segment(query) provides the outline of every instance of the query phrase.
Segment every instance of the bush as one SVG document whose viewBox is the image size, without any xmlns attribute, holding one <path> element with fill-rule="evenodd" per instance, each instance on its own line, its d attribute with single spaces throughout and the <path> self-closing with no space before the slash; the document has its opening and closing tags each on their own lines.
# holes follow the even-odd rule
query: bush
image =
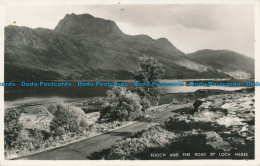
<svg viewBox="0 0 260 166">
<path fill-rule="evenodd" d="M 195 121 L 191 118 L 187 117 L 187 115 L 183 116 L 180 116 L 176 115 L 172 117 L 171 117 L 164 122 L 164 128 L 169 131 L 175 132 L 180 131 L 190 131 L 194 129 L 198 130 L 211 131 L 217 131 L 215 132 L 221 131 L 226 129 L 226 127 L 213 122 L 197 121 Z"/>
<path fill-rule="evenodd" d="M 57 135 L 62 135 L 66 133 L 73 133 L 77 134 L 80 133 L 85 132 L 88 126 L 88 124 L 86 120 L 84 111 L 78 108 L 70 106 L 69 104 L 61 103 L 55 106 L 51 106 L 54 117 L 51 122 L 50 125 L 50 129 L 52 133 L 56 136 Z"/>
<path fill-rule="evenodd" d="M 184 152 L 197 153 L 199 149 L 199 152 L 203 153 L 207 152 L 208 153 L 214 151 L 213 147 L 207 144 L 206 134 L 200 133 L 196 134 L 193 134 L 182 137 L 181 137 L 177 139 L 170 145 L 166 148 L 164 149 L 173 152 L 177 152 L 182 153 Z"/>
<path fill-rule="evenodd" d="M 142 107 L 142 109 L 144 112 L 151 106 L 151 102 L 146 98 L 142 98 L 140 102 L 140 103 Z"/>
<path fill-rule="evenodd" d="M 36 129 L 23 129 L 18 136 L 16 141 L 14 143 L 15 149 L 18 150 L 32 150 L 41 148 L 44 144 L 45 139 L 44 136 L 43 131 Z"/>
<path fill-rule="evenodd" d="M 165 121 L 164 124 L 164 128 L 169 131 L 175 131 L 173 132 L 180 131 L 184 131 L 191 130 L 192 128 L 188 121 L 179 117 L 171 117 Z"/>
<path fill-rule="evenodd" d="M 158 87 L 154 86 L 145 86 L 143 87 L 136 87 L 132 89 L 132 92 L 136 93 L 142 98 L 147 98 L 145 99 L 149 100 L 150 104 L 154 106 L 155 105 L 157 105 L 160 98 L 160 89 Z"/>
<path fill-rule="evenodd" d="M 134 120 L 143 116 L 144 116 L 144 112 L 142 111 L 142 107 L 140 103 L 141 100 L 139 96 L 135 93 L 133 93 L 128 90 L 124 87 L 112 87 L 111 89 L 107 91 L 107 97 L 105 102 L 102 106 L 102 108 L 100 114 L 100 120 L 109 121 L 116 121 L 114 120 L 123 121 L 129 121 Z"/>
<path fill-rule="evenodd" d="M 21 115 L 20 111 L 17 110 L 13 108 L 9 109 L 7 109 L 5 110 L 4 121 L 4 137 L 5 147 L 6 149 L 13 148 L 15 147 L 15 143 L 18 138 L 19 134 L 20 134 L 23 127 L 22 126 L 19 122 L 20 115 Z"/>
<path fill-rule="evenodd" d="M 111 150 L 108 155 L 108 159 L 114 159 L 112 160 L 119 159 L 123 160 L 130 159 L 137 159 L 141 157 L 140 154 L 142 154 L 147 150 L 152 147 L 163 147 L 169 144 L 175 138 L 175 134 L 167 131 L 163 129 L 159 126 L 153 126 L 146 130 L 139 132 L 137 132 L 134 136 L 134 138 L 129 138 L 125 140 L 119 142 L 113 146 L 112 146 Z"/>
</svg>

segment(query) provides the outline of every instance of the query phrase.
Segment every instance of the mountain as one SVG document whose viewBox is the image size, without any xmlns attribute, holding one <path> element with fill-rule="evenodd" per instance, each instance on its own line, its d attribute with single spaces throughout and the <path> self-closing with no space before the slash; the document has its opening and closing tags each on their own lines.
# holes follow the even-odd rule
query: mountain
<svg viewBox="0 0 260 166">
<path fill-rule="evenodd" d="M 139 35 L 133 36 L 123 33 L 113 21 L 94 17 L 88 14 L 77 15 L 75 14 L 67 14 L 58 24 L 54 30 L 41 28 L 33 29 L 27 27 L 9 26 L 5 27 L 5 81 L 16 80 L 52 80 L 75 79 L 93 80 L 94 79 L 133 79 L 135 72 L 139 70 L 139 58 L 145 56 L 157 58 L 160 63 L 162 63 L 166 71 L 165 78 L 210 78 L 214 77 L 225 78 L 230 77 L 230 75 L 217 69 L 212 65 L 200 62 L 186 55 L 165 38 L 153 39 L 146 35 Z M 241 68 L 241 72 L 247 70 Z"/>
<path fill-rule="evenodd" d="M 123 34 L 123 33 L 113 21 L 99 18 L 96 18 L 89 14 L 77 15 L 73 13 L 72 15 L 67 14 L 58 24 L 55 28 L 54 31 L 60 33 L 78 35 L 82 35 L 82 34 L 94 36 L 99 37 L 119 37 L 125 34 Z"/>
<path fill-rule="evenodd" d="M 254 71 L 254 59 L 248 57 L 238 53 L 232 51 L 226 50 L 212 50 L 206 49 L 204 50 L 200 50 L 196 52 L 189 54 L 188 54 L 184 56 L 194 61 L 205 65 L 211 68 L 214 68 L 229 75 L 234 78 L 253 78 L 255 74 Z"/>
</svg>

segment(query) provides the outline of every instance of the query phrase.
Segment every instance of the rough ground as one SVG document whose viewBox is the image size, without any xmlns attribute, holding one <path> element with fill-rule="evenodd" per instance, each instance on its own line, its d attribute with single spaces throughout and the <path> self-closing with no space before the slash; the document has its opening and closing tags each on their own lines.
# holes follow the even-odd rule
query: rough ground
<svg viewBox="0 0 260 166">
<path fill-rule="evenodd" d="M 87 159 L 93 155 L 93 153 L 109 148 L 119 140 L 130 136 L 134 134 L 135 132 L 140 131 L 147 128 L 156 121 L 157 122 L 161 121 L 161 122 L 170 117 L 173 113 L 172 111 L 183 108 L 190 107 L 193 105 L 191 104 L 182 104 L 184 105 L 175 106 L 171 106 L 165 109 L 167 110 L 158 114 L 149 120 L 141 121 L 123 128 L 116 130 L 88 139 L 59 148 L 43 152 L 25 157 L 19 159 L 42 160 L 82 160 Z"/>
</svg>

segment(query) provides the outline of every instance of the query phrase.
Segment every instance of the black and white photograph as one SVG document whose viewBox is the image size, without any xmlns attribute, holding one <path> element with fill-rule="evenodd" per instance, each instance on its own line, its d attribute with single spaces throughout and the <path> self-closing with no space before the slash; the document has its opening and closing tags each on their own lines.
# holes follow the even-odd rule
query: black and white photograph
<svg viewBox="0 0 260 166">
<path fill-rule="evenodd" d="M 226 1 L 230 3 L 194 3 L 185 3 L 131 3 L 117 2 L 113 3 L 69 4 L 63 3 L 51 4 L 35 4 L 7 3 L 3 5 L 3 60 L 1 68 L 4 79 L 0 82 L 3 95 L 2 117 L 3 121 L 2 134 L 3 160 L 13 162 L 36 160 L 50 161 L 79 160 L 85 164 L 90 160 L 101 162 L 112 160 L 139 161 L 161 160 L 170 162 L 193 161 L 256 161 L 257 157 L 256 137 L 257 124 L 255 116 L 257 102 L 256 92 L 260 85 L 260 80 L 257 80 L 257 48 L 259 44 L 257 36 L 259 1 Z"/>
</svg>

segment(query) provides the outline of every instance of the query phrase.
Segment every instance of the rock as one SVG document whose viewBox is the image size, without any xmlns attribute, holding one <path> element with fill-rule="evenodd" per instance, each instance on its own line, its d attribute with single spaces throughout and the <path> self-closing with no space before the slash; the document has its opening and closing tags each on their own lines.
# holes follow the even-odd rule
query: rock
<svg viewBox="0 0 260 166">
<path fill-rule="evenodd" d="M 223 140 L 223 138 L 219 136 L 216 132 L 205 132 L 207 141 L 207 144 L 212 146 L 214 149 L 219 150 L 227 151 L 231 150 L 231 146 L 230 145 L 228 142 Z"/>
<path fill-rule="evenodd" d="M 199 107 L 201 106 L 204 101 L 200 99 L 199 99 L 195 101 L 193 105 L 194 109 L 193 108 L 193 113 L 198 112 Z"/>
<path fill-rule="evenodd" d="M 247 126 L 243 126 L 241 130 L 239 131 L 242 132 L 248 131 L 248 130 Z"/>
<path fill-rule="evenodd" d="M 67 14 L 58 24 L 55 29 L 55 31 L 60 33 L 77 34 L 85 34 L 98 36 L 102 37 L 107 36 L 111 36 L 116 37 L 125 35 L 123 33 L 116 24 L 112 21 L 99 18 L 96 18 L 91 15 L 87 14 L 77 15 L 73 13 L 71 15 Z"/>
</svg>

